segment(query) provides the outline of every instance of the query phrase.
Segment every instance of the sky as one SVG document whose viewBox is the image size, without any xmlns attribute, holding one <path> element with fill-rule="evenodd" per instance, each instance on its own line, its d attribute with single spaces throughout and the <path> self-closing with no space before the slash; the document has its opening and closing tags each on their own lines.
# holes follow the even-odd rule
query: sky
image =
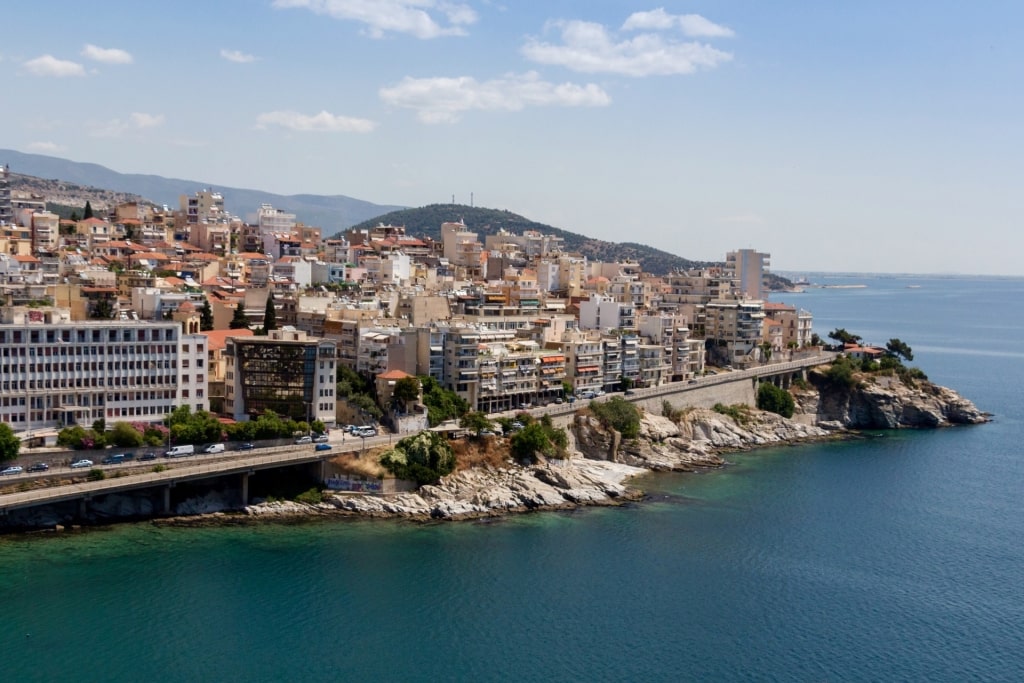
<svg viewBox="0 0 1024 683">
<path fill-rule="evenodd" d="M 1024 275 L 1024 2 L 929 0 L 847 2 L 734 0 L 632 2 L 625 0 L 236 0 L 155 2 L 41 0 L 5 3 L 0 44 L 0 147 L 101 164 L 119 172 L 152 174 L 284 194 L 340 194 L 381 204 L 413 206 L 452 202 L 509 210 L 544 223 L 602 240 L 641 242 L 695 260 L 723 260 L 727 251 L 749 247 L 771 254 L 772 270 Z M 243 216 L 257 207 L 232 207 L 228 208 Z"/>
</svg>

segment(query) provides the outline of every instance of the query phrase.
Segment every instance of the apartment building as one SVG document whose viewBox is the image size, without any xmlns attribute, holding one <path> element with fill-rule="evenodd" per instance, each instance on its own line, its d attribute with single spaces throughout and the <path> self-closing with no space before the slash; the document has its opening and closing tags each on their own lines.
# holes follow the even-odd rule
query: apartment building
<svg viewBox="0 0 1024 683">
<path fill-rule="evenodd" d="M 710 343 L 709 351 L 712 355 L 711 361 L 720 365 L 746 366 L 759 362 L 761 357 L 759 348 L 763 337 L 764 306 L 762 300 L 736 299 L 710 301 L 706 306 L 705 334 Z"/>
<path fill-rule="evenodd" d="M 725 270 L 727 274 L 734 282 L 739 292 L 751 299 L 762 300 L 766 298 L 767 290 L 765 279 L 770 263 L 770 254 L 758 252 L 752 249 L 741 249 L 736 251 L 727 253 Z"/>
</svg>

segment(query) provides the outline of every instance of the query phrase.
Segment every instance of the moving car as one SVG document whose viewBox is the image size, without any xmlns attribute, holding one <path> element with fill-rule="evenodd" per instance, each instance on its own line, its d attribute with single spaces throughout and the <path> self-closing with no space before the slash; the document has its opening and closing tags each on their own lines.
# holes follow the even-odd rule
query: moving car
<svg viewBox="0 0 1024 683">
<path fill-rule="evenodd" d="M 111 454 L 102 460 L 100 464 L 108 465 L 115 464 L 119 464 L 123 463 L 125 459 L 124 454 Z"/>
<path fill-rule="evenodd" d="M 312 438 L 307 435 L 295 439 L 294 444 L 307 444 L 312 443 Z"/>
<path fill-rule="evenodd" d="M 253 450 L 254 448 L 254 444 L 246 442 L 238 445 L 236 450 L 242 451 Z"/>
<path fill-rule="evenodd" d="M 158 455 L 157 453 L 152 451 L 148 451 L 142 455 L 139 459 L 141 461 L 149 461 L 157 459 Z"/>
<path fill-rule="evenodd" d="M 226 450 L 224 444 L 221 443 L 209 444 L 202 452 L 208 454 L 218 453 L 222 453 Z"/>
<path fill-rule="evenodd" d="M 189 444 L 189 445 L 172 446 L 165 454 L 166 457 L 183 457 L 193 455 L 195 451 L 194 445 Z"/>
<path fill-rule="evenodd" d="M 317 443 L 315 446 L 315 451 L 326 451 L 332 449 L 331 445 L 326 443 Z"/>
<path fill-rule="evenodd" d="M 86 459 L 82 459 L 71 463 L 70 468 L 86 468 L 91 467 L 94 465 L 93 461 Z"/>
<path fill-rule="evenodd" d="M 0 475 L 15 475 L 23 473 L 23 468 L 20 466 L 9 466 L 0 471 Z"/>
<path fill-rule="evenodd" d="M 328 443 L 329 439 L 328 435 L 324 434 L 319 434 L 321 435 L 316 435 L 313 439 L 313 443 Z"/>
<path fill-rule="evenodd" d="M 49 464 L 42 462 L 37 462 L 30 466 L 27 470 L 29 472 L 41 472 L 49 470 Z"/>
<path fill-rule="evenodd" d="M 627 396 L 631 396 L 636 394 L 636 393 L 633 389 L 628 389 L 624 391 L 624 395 Z"/>
</svg>

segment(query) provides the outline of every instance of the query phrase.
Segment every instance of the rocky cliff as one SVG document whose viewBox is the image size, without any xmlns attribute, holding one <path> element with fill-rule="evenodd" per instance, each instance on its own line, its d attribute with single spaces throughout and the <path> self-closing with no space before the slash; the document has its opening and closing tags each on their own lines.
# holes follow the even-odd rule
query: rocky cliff
<svg viewBox="0 0 1024 683">
<path fill-rule="evenodd" d="M 955 391 L 924 380 L 903 381 L 898 375 L 857 375 L 853 386 L 830 383 L 822 373 L 815 372 L 810 375 L 811 385 L 809 389 L 796 392 L 797 413 L 795 419 L 816 424 L 829 429 L 872 429 L 931 428 L 962 424 L 976 424 L 989 421 L 991 417 Z"/>
<path fill-rule="evenodd" d="M 639 435 L 634 439 L 623 439 L 617 431 L 606 429 L 594 416 L 584 413 L 577 415 L 572 430 L 577 448 L 584 457 L 611 461 L 652 470 L 690 471 L 724 465 L 720 453 L 824 438 L 829 433 L 815 426 L 794 422 L 775 414 L 751 409 L 744 413 L 745 420 L 741 423 L 729 417 L 707 409 L 691 409 L 683 413 L 678 420 L 647 413 L 641 415 Z"/>
</svg>

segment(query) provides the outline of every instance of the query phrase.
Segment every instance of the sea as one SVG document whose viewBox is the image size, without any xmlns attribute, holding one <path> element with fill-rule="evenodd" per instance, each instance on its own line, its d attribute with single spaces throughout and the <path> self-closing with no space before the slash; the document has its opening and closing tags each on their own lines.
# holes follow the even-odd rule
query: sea
<svg viewBox="0 0 1024 683">
<path fill-rule="evenodd" d="M 926 431 L 875 432 L 846 442 L 779 448 L 729 456 L 730 466 L 703 474 L 650 474 L 637 480 L 647 499 L 620 507 L 519 515 L 486 522 L 419 524 L 399 521 L 347 520 L 207 528 L 165 528 L 142 522 L 75 533 L 0 537 L 0 681 L 25 681 L 1024 681 L 1024 410 L 1020 399 L 1024 370 L 1024 279 L 848 276 L 816 279 L 831 287 L 772 297 L 811 310 L 820 336 L 839 326 L 879 345 L 895 337 L 912 346 L 915 365 L 994 415 L 990 424 Z"/>
</svg>

